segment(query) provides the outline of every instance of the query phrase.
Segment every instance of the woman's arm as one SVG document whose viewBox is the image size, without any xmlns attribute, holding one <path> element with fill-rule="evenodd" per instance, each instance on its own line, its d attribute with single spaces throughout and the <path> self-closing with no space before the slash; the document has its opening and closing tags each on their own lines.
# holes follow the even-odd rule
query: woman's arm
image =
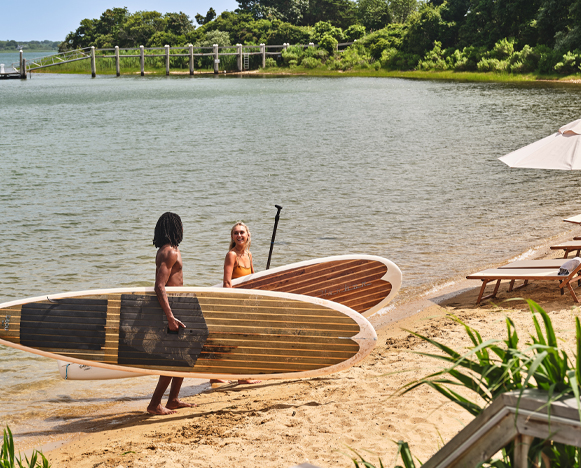
<svg viewBox="0 0 581 468">
<path fill-rule="evenodd" d="M 248 251 L 250 261 L 251 273 L 254 274 L 255 272 L 253 265 L 252 254 L 249 252 Z"/>
<path fill-rule="evenodd" d="M 231 283 L 232 279 L 232 275 L 235 263 L 236 258 L 236 254 L 230 250 L 226 255 L 224 267 L 223 287 L 228 288 L 233 288 Z"/>
</svg>

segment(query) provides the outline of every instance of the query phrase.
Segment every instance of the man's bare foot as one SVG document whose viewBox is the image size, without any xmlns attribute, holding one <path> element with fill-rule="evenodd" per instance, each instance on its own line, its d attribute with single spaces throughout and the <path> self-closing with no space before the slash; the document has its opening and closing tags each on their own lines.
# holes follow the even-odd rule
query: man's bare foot
<svg viewBox="0 0 581 468">
<path fill-rule="evenodd" d="M 187 403 L 180 400 L 176 400 L 174 401 L 169 402 L 166 404 L 166 408 L 173 410 L 181 408 L 191 407 L 197 405 L 193 404 Z"/>
<path fill-rule="evenodd" d="M 148 406 L 147 411 L 149 414 L 156 415 L 166 415 L 173 414 L 177 413 L 171 409 L 169 409 L 160 404 L 159 405 L 152 407 Z"/>
<path fill-rule="evenodd" d="M 238 380 L 238 384 L 254 384 L 261 383 L 261 381 L 259 380 Z"/>
<path fill-rule="evenodd" d="M 217 379 L 211 379 L 210 382 L 212 388 L 217 388 L 230 383 L 231 382 L 227 380 Z"/>
</svg>

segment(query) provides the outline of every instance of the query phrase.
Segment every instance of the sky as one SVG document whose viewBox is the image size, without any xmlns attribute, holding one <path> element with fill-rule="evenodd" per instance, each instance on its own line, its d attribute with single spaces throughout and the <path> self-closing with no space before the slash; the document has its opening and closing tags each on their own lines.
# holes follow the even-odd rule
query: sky
<svg viewBox="0 0 581 468">
<path fill-rule="evenodd" d="M 231 11 L 235 10 L 239 4 L 234 0 L 167 0 L 163 1 L 151 0 L 93 0 L 89 1 L 59 0 L 49 2 L 45 0 L 22 0 L 18 2 L 12 1 L 3 2 L 0 27 L 0 40 L 10 40 L 21 41 L 40 40 L 62 41 L 68 33 L 77 29 L 82 19 L 89 18 L 98 18 L 107 8 L 122 7 L 127 7 L 130 12 L 142 10 L 150 11 L 154 10 L 162 13 L 183 11 L 193 20 L 197 12 L 205 16 L 210 7 L 214 8 L 218 14 L 226 10 Z"/>
</svg>

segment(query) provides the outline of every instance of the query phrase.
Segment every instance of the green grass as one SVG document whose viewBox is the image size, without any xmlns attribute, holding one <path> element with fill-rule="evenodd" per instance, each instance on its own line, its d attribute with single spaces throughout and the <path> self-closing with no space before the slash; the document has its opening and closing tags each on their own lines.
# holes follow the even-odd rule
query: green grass
<svg viewBox="0 0 581 468">
<path fill-rule="evenodd" d="M 8 426 L 4 430 L 2 447 L 0 451 L 0 468 L 50 468 L 50 464 L 46 458 L 41 452 L 34 450 L 29 460 L 27 456 L 23 461 L 20 454 L 16 457 L 12 432 Z"/>
<path fill-rule="evenodd" d="M 403 71 L 379 69 L 380 70 L 368 69 L 355 69 L 344 71 L 338 71 L 328 70 L 323 67 L 314 69 L 310 69 L 298 67 L 293 68 L 279 67 L 266 68 L 263 73 L 268 74 L 302 75 L 317 76 L 346 76 L 369 77 L 383 77 L 417 79 L 428 80 L 442 80 L 466 82 L 533 82 L 537 81 L 572 82 L 575 80 L 581 80 L 581 75 L 572 75 L 568 76 L 558 75 L 524 74 L 495 73 L 441 71 Z"/>
<path fill-rule="evenodd" d="M 581 75 L 572 75 L 566 76 L 560 75 L 524 74 L 441 71 L 403 71 L 367 68 L 357 68 L 345 71 L 329 70 L 323 66 L 313 69 L 298 67 L 291 68 L 285 67 L 271 67 L 263 69 L 258 68 L 260 61 L 259 56 L 251 56 L 251 70 L 258 74 L 271 75 L 301 75 L 325 77 L 378 77 L 452 81 L 461 82 L 505 82 L 514 83 L 523 82 L 527 83 L 538 82 L 573 83 L 579 84 L 581 80 Z M 85 74 L 91 73 L 89 59 L 55 66 L 34 71 L 36 73 Z M 165 75 L 165 57 L 149 57 L 145 55 L 145 73 L 150 76 Z M 120 66 L 122 74 L 140 74 L 139 58 L 133 57 L 125 58 L 121 55 Z M 97 75 L 108 75 L 115 74 L 115 60 L 111 58 L 103 59 L 97 57 Z M 189 71 L 189 65 L 187 57 L 175 57 L 170 59 L 170 73 L 183 73 Z M 196 57 L 195 72 L 212 72 L 212 57 L 205 57 L 201 60 Z M 221 57 L 220 71 L 236 72 L 236 57 L 232 56 Z"/>
</svg>

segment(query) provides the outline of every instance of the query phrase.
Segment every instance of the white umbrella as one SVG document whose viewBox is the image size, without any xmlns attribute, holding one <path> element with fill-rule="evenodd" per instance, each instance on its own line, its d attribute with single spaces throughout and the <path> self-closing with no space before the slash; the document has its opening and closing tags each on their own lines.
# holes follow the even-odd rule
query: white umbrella
<svg viewBox="0 0 581 468">
<path fill-rule="evenodd" d="M 560 128 L 558 132 L 508 154 L 498 159 L 511 167 L 543 169 L 576 170 L 581 170 L 581 118 L 568 124 Z"/>
</svg>

